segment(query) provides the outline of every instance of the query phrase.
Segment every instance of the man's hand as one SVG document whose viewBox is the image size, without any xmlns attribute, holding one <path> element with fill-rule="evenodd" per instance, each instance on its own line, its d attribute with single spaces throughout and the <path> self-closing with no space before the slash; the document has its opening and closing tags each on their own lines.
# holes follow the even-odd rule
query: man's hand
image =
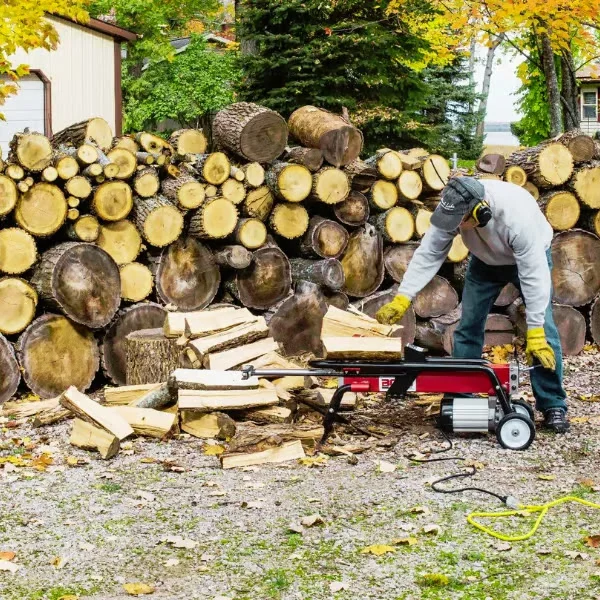
<svg viewBox="0 0 600 600">
<path fill-rule="evenodd" d="M 536 358 L 544 368 L 555 371 L 556 367 L 556 360 L 554 352 L 547 342 L 543 328 L 535 328 L 527 330 L 527 338 L 526 355 L 529 366 L 533 364 L 533 359 Z"/>
<path fill-rule="evenodd" d="M 379 309 L 375 316 L 378 322 L 385 324 L 393 324 L 401 320 L 408 309 L 410 307 L 411 301 L 407 296 L 401 294 L 396 296 L 393 300 Z"/>
</svg>

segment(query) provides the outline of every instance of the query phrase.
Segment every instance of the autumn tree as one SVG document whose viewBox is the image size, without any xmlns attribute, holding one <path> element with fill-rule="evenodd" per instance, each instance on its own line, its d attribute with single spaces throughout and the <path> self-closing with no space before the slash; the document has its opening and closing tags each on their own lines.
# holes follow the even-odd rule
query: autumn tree
<svg viewBox="0 0 600 600">
<path fill-rule="evenodd" d="M 0 4 L 0 107 L 4 104 L 8 96 L 17 92 L 17 82 L 19 78 L 27 74 L 29 70 L 26 64 L 13 65 L 10 58 L 19 48 L 27 52 L 39 48 L 50 50 L 55 49 L 59 41 L 58 34 L 50 22 L 45 17 L 46 12 L 83 22 L 88 21 L 88 15 L 84 8 L 85 0 L 3 0 Z M 0 112 L 0 118 L 4 118 Z"/>
</svg>

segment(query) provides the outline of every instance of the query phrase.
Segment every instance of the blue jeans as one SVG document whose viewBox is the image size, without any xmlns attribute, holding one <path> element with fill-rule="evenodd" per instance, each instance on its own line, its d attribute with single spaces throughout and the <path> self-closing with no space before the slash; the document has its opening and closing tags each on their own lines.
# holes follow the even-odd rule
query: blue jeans
<svg viewBox="0 0 600 600">
<path fill-rule="evenodd" d="M 459 358 L 480 358 L 482 354 L 486 319 L 494 303 L 503 287 L 510 281 L 521 291 L 516 265 L 492 266 L 486 264 L 474 256 L 471 256 L 466 275 L 462 299 L 462 317 L 454 335 L 453 356 Z M 556 370 L 552 371 L 539 366 L 529 372 L 537 410 L 543 411 L 553 408 L 567 409 L 565 392 L 562 383 L 563 377 L 562 352 L 559 335 L 553 317 L 551 301 L 546 309 L 544 328 L 546 339 L 556 355 Z M 549 268 L 552 269 L 552 262 L 550 250 L 547 254 Z"/>
</svg>

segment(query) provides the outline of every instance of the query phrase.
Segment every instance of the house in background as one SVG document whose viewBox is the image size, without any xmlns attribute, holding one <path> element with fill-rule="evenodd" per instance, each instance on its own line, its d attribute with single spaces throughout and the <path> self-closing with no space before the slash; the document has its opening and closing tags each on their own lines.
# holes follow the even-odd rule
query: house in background
<svg viewBox="0 0 600 600">
<path fill-rule="evenodd" d="M 0 121 L 0 145 L 3 157 L 7 155 L 9 143 L 15 133 L 27 127 L 33 131 L 43 132 L 48 136 L 74 123 L 93 117 L 103 117 L 118 136 L 121 132 L 122 118 L 121 93 L 121 52 L 123 43 L 136 39 L 136 34 L 100 20 L 92 19 L 86 24 L 81 24 L 59 17 L 48 15 L 48 19 L 58 32 L 60 40 L 57 49 L 52 51 L 37 49 L 27 53 L 19 51 L 7 59 L 13 64 L 26 64 L 30 66 L 31 73 L 19 81 L 19 93 L 10 97 L 0 109 L 7 121 Z"/>
<path fill-rule="evenodd" d="M 581 123 L 580 127 L 586 133 L 593 135 L 600 130 L 599 90 L 600 86 L 600 63 L 589 63 L 577 71 L 576 77 L 580 87 L 579 100 L 580 117 Z"/>
</svg>

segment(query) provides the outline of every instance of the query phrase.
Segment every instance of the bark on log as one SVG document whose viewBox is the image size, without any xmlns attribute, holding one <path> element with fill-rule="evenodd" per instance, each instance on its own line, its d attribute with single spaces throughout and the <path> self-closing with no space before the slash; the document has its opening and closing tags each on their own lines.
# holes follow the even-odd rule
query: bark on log
<svg viewBox="0 0 600 600">
<path fill-rule="evenodd" d="M 99 233 L 97 239 L 97 245 L 110 255 L 118 265 L 123 265 L 135 261 L 142 249 L 142 239 L 136 227 L 129 220 L 122 220 L 117 222 L 102 224 L 99 229 Z"/>
<path fill-rule="evenodd" d="M 34 321 L 19 338 L 17 345 L 19 362 L 23 370 L 24 381 L 31 390 L 43 398 L 51 398 L 59 395 L 72 385 L 83 392 L 88 389 L 91 385 L 99 366 L 99 353 L 97 343 L 92 332 L 62 316 L 46 313 Z"/>
<path fill-rule="evenodd" d="M 334 205 L 344 201 L 348 197 L 350 190 L 350 182 L 346 173 L 342 170 L 331 167 L 323 167 L 313 175 L 312 198 L 325 204 Z"/>
<path fill-rule="evenodd" d="M 402 162 L 399 153 L 389 149 L 384 149 L 379 151 L 373 156 L 365 160 L 365 164 L 376 169 L 379 175 L 385 179 L 394 181 L 399 178 L 402 172 L 403 168 Z"/>
<path fill-rule="evenodd" d="M 594 301 L 591 307 L 590 316 L 590 331 L 592 338 L 595 343 L 600 345 L 600 296 L 597 296 Z"/>
<path fill-rule="evenodd" d="M 272 209 L 275 202 L 275 198 L 267 186 L 262 186 L 249 191 L 242 205 L 242 210 L 243 214 L 249 217 L 257 218 L 264 222 L 268 217 Z"/>
<path fill-rule="evenodd" d="M 165 247 L 177 240 L 183 229 L 183 215 L 173 204 L 163 197 L 156 196 L 151 198 L 136 198 L 131 215 L 131 219 L 145 240 L 150 244 L 159 248 Z"/>
<path fill-rule="evenodd" d="M 275 161 L 266 173 L 265 181 L 272 193 L 278 198 L 290 202 L 301 202 L 309 196 L 313 187 L 313 177 L 310 171 L 302 165 Z"/>
<path fill-rule="evenodd" d="M 236 422 L 229 416 L 224 413 L 218 412 L 204 414 L 193 411 L 181 411 L 181 427 L 182 431 L 196 437 L 206 439 L 213 439 L 230 440 L 235 435 L 236 429 Z"/>
<path fill-rule="evenodd" d="M 416 329 L 415 342 L 420 345 L 434 351 L 448 354 L 452 354 L 453 348 L 453 341 L 454 332 L 459 323 L 461 315 L 461 308 L 459 305 L 455 310 L 448 314 L 437 318 L 432 319 L 424 323 L 417 323 Z"/>
<path fill-rule="evenodd" d="M 287 239 L 294 239 L 304 235 L 309 226 L 309 214 L 305 207 L 301 204 L 289 202 L 275 204 L 269 219 L 269 224 L 272 230 L 277 234 Z"/>
<path fill-rule="evenodd" d="M 498 314 L 489 314 L 486 320 L 484 343 L 485 346 L 501 346 L 513 343 L 515 334 L 513 325 L 511 321 L 506 315 Z"/>
<path fill-rule="evenodd" d="M 418 172 L 414 171 L 407 171 L 402 172 L 396 184 L 399 192 L 399 198 L 403 201 L 409 201 L 416 200 L 421 195 L 423 188 L 423 182 Z"/>
<path fill-rule="evenodd" d="M 106 326 L 114 316 L 120 304 L 120 280 L 118 267 L 112 258 L 101 248 L 87 243 L 67 242 L 58 245 L 45 252 L 36 266 L 31 281 L 42 301 L 51 307 L 59 310 L 75 322 L 94 329 Z"/>
<path fill-rule="evenodd" d="M 214 252 L 214 259 L 217 265 L 228 268 L 241 269 L 248 267 L 251 263 L 253 257 L 251 252 L 243 246 L 235 245 L 228 245 L 230 246 L 225 246 Z"/>
<path fill-rule="evenodd" d="M 0 218 L 1 218 L 9 214 L 13 210 L 16 205 L 18 197 L 18 192 L 16 184 L 11 178 L 4 175 L 0 175 Z"/>
<path fill-rule="evenodd" d="M 523 188 L 531 194 L 536 200 L 536 201 L 539 199 L 540 195 L 539 188 L 538 190 L 537 186 L 532 183 L 528 181 L 524 184 Z"/>
<path fill-rule="evenodd" d="M 554 292 L 553 299 L 558 303 L 578 307 L 591 302 L 600 290 L 600 270 L 597 266 L 600 262 L 600 239 L 591 233 L 575 229 L 556 234 L 552 243 L 552 255 L 554 266 L 552 273 Z"/>
<path fill-rule="evenodd" d="M 569 150 L 561 143 L 544 143 L 534 147 L 517 151 L 510 155 L 507 161 L 508 166 L 514 165 L 523 168 L 530 180 L 540 188 L 546 188 L 561 185 L 568 180 L 573 172 L 573 158 Z"/>
<path fill-rule="evenodd" d="M 162 194 L 176 206 L 183 210 L 196 209 L 205 201 L 205 190 L 203 185 L 186 172 L 182 172 L 178 178 L 168 178 L 163 180 L 161 186 Z M 137 190 L 138 178 L 143 176 L 143 172 L 139 171 L 134 186 Z M 148 189 L 146 194 L 137 194 L 147 197 L 154 195 L 150 193 L 151 189 Z M 152 173 L 153 169 L 146 169 L 145 171 Z M 158 175 L 156 179 L 158 184 Z"/>
<path fill-rule="evenodd" d="M 356 227 L 364 225 L 370 217 L 370 210 L 369 203 L 365 195 L 355 190 L 351 190 L 347 198 L 333 207 L 334 213 L 337 219 L 342 223 L 350 227 Z"/>
<path fill-rule="evenodd" d="M 118 166 L 118 171 L 115 177 L 122 180 L 129 179 L 135 172 L 137 168 L 137 160 L 136 153 L 125 148 L 119 147 L 108 152 L 107 157 L 110 162 Z"/>
<path fill-rule="evenodd" d="M 574 174 L 569 184 L 570 188 L 574 191 L 579 199 L 587 208 L 594 209 L 600 209 L 600 161 L 593 161 L 577 169 Z"/>
<path fill-rule="evenodd" d="M 477 169 L 482 172 L 498 175 L 502 175 L 505 169 L 506 161 L 503 155 L 495 153 L 489 153 L 491 154 L 486 154 L 479 159 L 476 164 Z"/>
<path fill-rule="evenodd" d="M 336 291 L 340 290 L 344 284 L 344 272 L 341 264 L 338 260 L 334 259 L 315 260 L 299 258 L 289 258 L 291 268 L 292 278 L 295 281 L 307 281 L 326 288 Z"/>
<path fill-rule="evenodd" d="M 235 238 L 237 242 L 247 249 L 254 250 L 264 245 L 267 240 L 267 228 L 261 220 L 256 218 L 247 218 L 238 220 L 235 232 Z"/>
<path fill-rule="evenodd" d="M 414 236 L 415 226 L 414 220 L 410 212 L 405 208 L 396 206 L 383 213 L 377 214 L 370 218 L 369 222 L 381 232 L 385 241 L 391 243 L 400 243 L 407 242 Z"/>
<path fill-rule="evenodd" d="M 298 147 L 286 148 L 282 159 L 286 162 L 303 165 L 313 173 L 318 171 L 323 166 L 323 155 L 320 149 L 314 148 L 308 148 L 297 146 Z"/>
<path fill-rule="evenodd" d="M 149 268 L 144 264 L 137 262 L 131 262 L 120 267 L 121 291 L 121 299 L 128 302 L 140 302 L 145 299 L 152 293 L 154 285 L 154 278 Z"/>
<path fill-rule="evenodd" d="M 46 237 L 56 233 L 66 220 L 67 204 L 63 193 L 55 184 L 39 183 L 31 187 L 25 194 L 21 195 L 17 202 L 15 212 L 15 220 L 20 227 L 31 234 L 38 237 Z"/>
<path fill-rule="evenodd" d="M 113 140 L 113 134 L 111 129 L 107 122 L 101 118 L 97 117 L 74 124 L 54 134 L 51 141 L 55 145 L 65 145 L 77 147 L 89 140 L 105 152 L 111 147 Z"/>
<path fill-rule="evenodd" d="M 92 242 L 97 241 L 100 233 L 100 224 L 95 216 L 91 215 L 82 215 L 74 222 L 70 223 L 67 229 L 67 236 L 71 241 Z"/>
<path fill-rule="evenodd" d="M 156 329 L 145 329 L 131 332 L 125 337 L 126 357 L 126 385 L 134 385 L 164 382 L 168 379 L 172 371 L 181 366 L 182 347 L 175 340 L 164 335 L 162 328 Z"/>
<path fill-rule="evenodd" d="M 37 249 L 35 241 L 33 237 L 22 229 L 13 227 L 11 228 L 0 229 L 0 271 L 10 275 L 18 275 L 26 272 L 34 265 L 37 259 Z"/>
<path fill-rule="evenodd" d="M 0 406 L 6 401 L 10 399 L 16 392 L 21 378 L 21 373 L 12 344 L 0 333 Z"/>
<path fill-rule="evenodd" d="M 172 133 L 169 139 L 169 142 L 176 152 L 181 155 L 192 154 L 201 154 L 205 153 L 208 145 L 208 142 L 206 137 L 202 130 L 196 129 L 181 129 Z"/>
<path fill-rule="evenodd" d="M 22 332 L 31 322 L 35 316 L 36 309 L 38 302 L 38 296 L 34 288 L 26 281 L 22 279 L 13 277 L 0 278 L 0 334 L 11 335 Z"/>
<path fill-rule="evenodd" d="M 363 141 L 362 133 L 342 117 L 313 106 L 305 106 L 296 110 L 289 118 L 290 133 L 306 147 L 317 148 L 321 150 L 325 160 L 336 167 L 346 165 L 358 157 L 362 149 Z"/>
<path fill-rule="evenodd" d="M 287 143 L 288 128 L 284 119 L 277 113 L 257 104 L 245 102 L 238 102 L 230 105 L 218 112 L 213 122 L 213 137 L 216 144 L 226 148 L 249 162 L 269 163 L 282 154 Z"/>
<path fill-rule="evenodd" d="M 156 286 L 157 294 L 165 304 L 171 304 L 176 306 L 178 310 L 189 311 L 199 310 L 209 305 L 218 291 L 221 279 L 219 269 L 214 260 L 211 251 L 196 239 L 188 236 L 180 239 L 163 250 L 156 273 Z"/>
<path fill-rule="evenodd" d="M 378 174 L 376 169 L 367 165 L 365 162 L 359 159 L 356 159 L 344 167 L 344 172 L 349 176 L 351 183 L 353 189 L 362 193 L 367 193 L 378 178 Z"/>
<path fill-rule="evenodd" d="M 512 165 L 507 168 L 504 174 L 504 178 L 506 182 L 512 183 L 521 187 L 525 186 L 527 182 L 527 174 L 524 169 L 516 165 Z"/>
<path fill-rule="evenodd" d="M 126 348 L 126 336 L 130 333 L 138 330 L 161 327 L 165 321 L 166 312 L 163 307 L 155 303 L 146 302 L 133 305 L 119 312 L 116 318 L 107 330 L 102 342 L 102 367 L 105 375 L 116 385 L 126 385 L 126 367 L 127 363 Z"/>
<path fill-rule="evenodd" d="M 440 317 L 453 311 L 458 306 L 458 296 L 455 290 L 447 280 L 439 276 L 435 276 L 432 280 L 414 299 L 413 305 L 416 315 L 422 318 Z"/>
<path fill-rule="evenodd" d="M 126 183 L 122 181 L 113 181 L 104 183 L 97 187 L 94 193 L 92 204 L 92 211 L 100 218 L 107 221 L 119 221 L 126 218 L 132 210 L 133 204 L 132 191 L 130 186 Z"/>
<path fill-rule="evenodd" d="M 555 304 L 553 307 L 553 314 L 555 323 L 559 332 L 563 354 L 569 356 L 577 355 L 581 353 L 585 344 L 586 332 L 586 322 L 584 316 L 575 308 L 568 306 Z"/>
<path fill-rule="evenodd" d="M 330 258 L 337 258 L 341 256 L 347 247 L 349 236 L 348 232 L 339 224 L 334 221 L 326 219 L 318 215 L 312 217 L 309 222 L 308 228 L 300 246 L 300 250 L 301 254 L 311 257 Z"/>
<path fill-rule="evenodd" d="M 345 276 L 344 292 L 351 296 L 361 298 L 372 294 L 382 283 L 384 274 L 383 257 L 383 241 L 381 236 L 373 226 L 367 223 L 364 227 L 359 228 L 350 236 L 346 251 L 341 261 Z"/>
<path fill-rule="evenodd" d="M 214 185 L 220 185 L 228 179 L 231 169 L 231 165 L 227 156 L 221 152 L 215 152 L 208 154 L 194 155 L 194 160 L 190 167 L 202 181 Z"/>
<path fill-rule="evenodd" d="M 146 132 L 140 132 L 135 134 L 134 139 L 145 151 L 158 156 L 172 155 L 174 151 L 172 146 L 167 142 L 161 138 L 153 134 Z"/>
<path fill-rule="evenodd" d="M 372 186 L 368 197 L 369 199 L 370 207 L 375 211 L 379 212 L 388 210 L 397 204 L 399 192 L 397 187 L 394 183 L 384 180 L 377 180 Z"/>
<path fill-rule="evenodd" d="M 579 219 L 580 215 L 580 206 L 576 197 L 571 192 L 560 190 L 556 190 L 542 195 L 539 201 L 540 207 L 545 214 L 547 219 L 553 228 L 558 231 L 568 230 L 574 227 Z"/>
<path fill-rule="evenodd" d="M 188 234 L 203 239 L 222 239 L 233 233 L 237 224 L 238 218 L 238 212 L 236 207 L 226 199 L 219 197 L 206 200 L 203 204 L 193 215 L 189 223 Z"/>
<path fill-rule="evenodd" d="M 400 283 L 414 253 L 419 246 L 419 242 L 409 242 L 405 244 L 390 246 L 386 249 L 384 256 L 384 263 L 385 269 L 388 274 L 395 282 Z"/>
<path fill-rule="evenodd" d="M 585 134 L 579 129 L 573 129 L 568 131 L 557 138 L 557 141 L 565 145 L 572 154 L 575 163 L 592 161 L 596 152 L 594 141 L 591 136 Z"/>
<path fill-rule="evenodd" d="M 279 343 L 284 355 L 293 356 L 305 353 L 311 353 L 316 356 L 323 356 L 323 350 L 321 339 L 321 333 L 323 318 L 327 311 L 327 306 L 317 284 L 309 281 L 302 281 L 297 284 L 294 295 L 283 302 L 279 307 L 269 322 L 269 332 L 271 337 Z M 294 273 L 294 265 L 292 260 L 292 273 Z M 338 269 L 342 272 L 341 265 Z M 296 262 L 296 267 L 300 266 Z"/>
<path fill-rule="evenodd" d="M 10 143 L 10 151 L 8 157 L 9 162 L 17 163 L 29 172 L 41 172 L 51 163 L 53 154 L 52 147 L 47 137 L 42 134 L 33 132 L 15 133 Z"/>
</svg>

